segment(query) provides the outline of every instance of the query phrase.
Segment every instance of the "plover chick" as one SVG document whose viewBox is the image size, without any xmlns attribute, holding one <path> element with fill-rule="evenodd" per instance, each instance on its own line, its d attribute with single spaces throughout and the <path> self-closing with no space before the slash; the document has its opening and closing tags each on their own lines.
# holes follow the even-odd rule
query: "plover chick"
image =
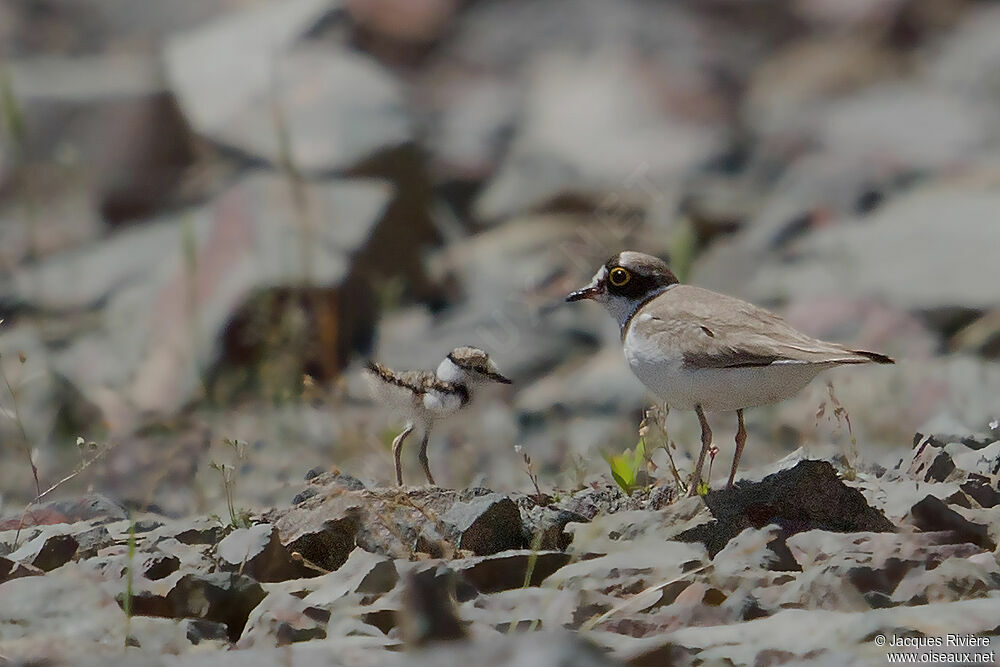
<svg viewBox="0 0 1000 667">
<path fill-rule="evenodd" d="M 418 457 L 428 482 L 434 486 L 435 482 L 431 473 L 426 452 L 430 430 L 436 420 L 456 412 L 469 403 L 476 388 L 480 385 L 491 382 L 510 384 L 511 380 L 502 375 L 487 353 L 475 347 L 458 347 L 451 351 L 439 365 L 436 372 L 422 371 L 409 371 L 397 372 L 375 362 L 369 362 L 367 376 L 376 399 L 399 412 L 407 421 L 403 430 L 393 441 L 393 452 L 397 485 L 402 485 L 401 450 L 404 440 L 418 427 L 422 432 L 422 439 Z"/>
<path fill-rule="evenodd" d="M 651 391 L 672 407 L 696 410 L 702 429 L 702 446 L 692 477 L 689 493 L 694 495 L 700 482 L 703 463 L 713 441 L 705 411 L 736 411 L 738 418 L 735 455 L 727 486 L 732 487 L 746 439 L 743 409 L 778 402 L 798 392 L 820 372 L 839 365 L 873 363 L 890 364 L 895 362 L 888 356 L 819 340 L 797 331 L 777 315 L 742 300 L 697 287 L 681 284 L 662 259 L 628 250 L 609 259 L 596 273 L 589 285 L 566 296 L 567 301 L 590 299 L 601 303 L 619 323 L 625 357 L 631 370 Z"/>
</svg>

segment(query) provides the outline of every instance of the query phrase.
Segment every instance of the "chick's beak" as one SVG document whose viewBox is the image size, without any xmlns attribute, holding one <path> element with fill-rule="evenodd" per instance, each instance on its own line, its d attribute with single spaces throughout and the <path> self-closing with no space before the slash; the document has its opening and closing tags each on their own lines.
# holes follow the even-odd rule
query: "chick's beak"
<svg viewBox="0 0 1000 667">
<path fill-rule="evenodd" d="M 501 374 L 497 366 L 491 360 L 488 364 L 487 369 L 481 372 L 489 379 L 502 384 L 511 384 L 512 382 L 510 379 Z"/>
<path fill-rule="evenodd" d="M 504 376 L 498 372 L 492 371 L 486 374 L 488 378 L 499 383 L 504 384 L 512 384 L 512 380 Z"/>
</svg>

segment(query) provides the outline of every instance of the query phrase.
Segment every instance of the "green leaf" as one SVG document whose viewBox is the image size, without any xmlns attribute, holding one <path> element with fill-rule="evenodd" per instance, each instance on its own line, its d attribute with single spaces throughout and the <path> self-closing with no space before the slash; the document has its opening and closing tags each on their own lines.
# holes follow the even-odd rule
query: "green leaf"
<svg viewBox="0 0 1000 667">
<path fill-rule="evenodd" d="M 629 485 L 613 468 L 611 473 L 614 480 L 621 490 L 627 494 L 630 493 L 629 489 Z"/>
<path fill-rule="evenodd" d="M 643 439 L 640 439 L 635 448 L 633 460 L 633 479 L 637 480 L 646 463 L 646 457 L 645 444 Z"/>
<path fill-rule="evenodd" d="M 604 457 L 609 466 L 613 479 L 625 494 L 630 494 L 636 486 L 637 474 L 631 450 L 627 449 L 620 455 L 613 454 L 611 455 L 605 454 Z"/>
</svg>

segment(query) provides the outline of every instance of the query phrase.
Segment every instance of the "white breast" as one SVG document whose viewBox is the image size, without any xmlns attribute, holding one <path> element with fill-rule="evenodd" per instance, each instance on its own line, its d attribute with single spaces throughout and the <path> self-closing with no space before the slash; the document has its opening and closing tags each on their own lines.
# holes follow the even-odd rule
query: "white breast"
<svg viewBox="0 0 1000 667">
<path fill-rule="evenodd" d="M 700 404 L 705 411 L 729 411 L 773 403 L 794 395 L 828 365 L 797 363 L 778 363 L 767 366 L 725 369 L 694 369 L 683 363 L 683 351 L 674 346 L 660 344 L 663 338 L 651 339 L 636 333 L 636 327 L 631 327 L 624 341 L 625 357 L 633 373 L 655 394 L 673 408 L 691 409 Z"/>
<path fill-rule="evenodd" d="M 442 392 L 432 390 L 423 395 L 423 407 L 429 412 L 436 417 L 451 414 L 458 411 L 462 406 L 462 399 L 459 394 Z"/>
</svg>

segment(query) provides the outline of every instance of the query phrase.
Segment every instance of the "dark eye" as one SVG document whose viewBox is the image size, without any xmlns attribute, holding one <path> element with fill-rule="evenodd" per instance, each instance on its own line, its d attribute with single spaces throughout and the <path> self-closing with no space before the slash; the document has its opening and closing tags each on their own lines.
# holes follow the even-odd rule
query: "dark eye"
<svg viewBox="0 0 1000 667">
<path fill-rule="evenodd" d="M 614 267 L 609 274 L 609 280 L 611 284 L 617 287 L 623 286 L 628 283 L 631 277 L 630 273 L 625 269 L 621 267 Z"/>
</svg>

